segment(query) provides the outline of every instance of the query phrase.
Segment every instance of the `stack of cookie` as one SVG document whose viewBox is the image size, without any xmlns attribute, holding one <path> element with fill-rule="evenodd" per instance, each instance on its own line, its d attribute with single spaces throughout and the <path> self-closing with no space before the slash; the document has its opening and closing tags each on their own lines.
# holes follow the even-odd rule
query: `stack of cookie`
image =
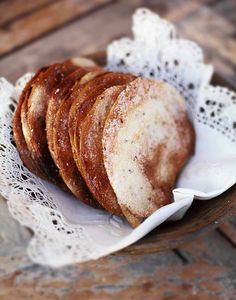
<svg viewBox="0 0 236 300">
<path fill-rule="evenodd" d="M 21 158 L 27 168 L 32 172 L 44 179 L 51 181 L 63 189 L 72 193 L 86 204 L 99 208 L 103 208 L 109 212 L 119 215 L 123 215 L 134 228 L 156 210 L 172 201 L 172 192 L 177 176 L 193 151 L 194 145 L 194 130 L 188 118 L 184 100 L 176 89 L 164 82 L 145 79 L 125 73 L 111 72 L 99 67 L 91 60 L 79 58 L 41 68 L 26 85 L 20 97 L 13 121 L 13 130 L 15 142 Z"/>
</svg>

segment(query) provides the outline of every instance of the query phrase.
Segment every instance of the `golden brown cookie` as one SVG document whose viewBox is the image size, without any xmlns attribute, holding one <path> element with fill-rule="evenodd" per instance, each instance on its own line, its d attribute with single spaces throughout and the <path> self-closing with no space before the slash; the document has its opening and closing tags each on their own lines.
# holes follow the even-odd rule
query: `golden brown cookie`
<svg viewBox="0 0 236 300">
<path fill-rule="evenodd" d="M 29 95 L 31 88 L 35 81 L 45 73 L 47 69 L 47 67 L 40 69 L 26 85 L 22 92 L 18 102 L 16 110 L 14 114 L 13 121 L 13 134 L 17 149 L 22 160 L 25 166 L 32 172 L 38 176 L 45 178 L 45 174 L 38 167 L 33 158 L 29 150 L 23 134 L 22 128 L 21 117 L 21 109 L 24 102 L 29 96 Z"/>
<path fill-rule="evenodd" d="M 110 73 L 103 70 L 99 70 L 101 71 L 96 71 L 87 73 L 85 76 L 83 76 L 79 82 L 77 82 L 73 88 L 73 92 L 71 95 L 71 107 L 69 115 L 69 132 L 71 143 L 72 146 L 73 144 L 76 126 L 76 114 L 78 109 L 80 96 L 81 90 L 85 87 L 86 87 L 89 82 L 97 77 L 98 77 L 107 73 Z M 72 151 L 74 151 L 74 147 L 72 147 Z"/>
<path fill-rule="evenodd" d="M 81 170 L 86 183 L 96 200 L 108 211 L 112 213 L 121 215 L 122 213 L 117 201 L 117 199 L 108 179 L 103 160 L 102 136 L 106 118 L 112 106 L 115 102 L 120 92 L 124 90 L 126 86 L 114 86 L 105 90 L 102 94 L 98 96 L 95 103 L 80 125 L 80 154 Z"/>
<path fill-rule="evenodd" d="M 71 92 L 71 90 L 75 83 L 81 79 L 86 74 L 91 71 L 100 70 L 101 68 L 94 66 L 92 67 L 79 67 L 73 72 L 66 76 L 62 83 L 52 92 L 49 98 L 46 116 L 46 130 L 48 146 L 50 152 L 53 158 L 54 158 L 53 147 L 53 134 L 54 122 L 57 111 L 59 109 L 60 105 L 65 98 L 68 98 Z M 81 59 L 83 58 L 78 58 L 76 63 L 88 63 L 89 65 L 89 61 L 82 62 Z"/>
<path fill-rule="evenodd" d="M 185 101 L 176 89 L 165 82 L 159 81 L 154 81 L 142 78 L 138 78 L 127 85 L 125 90 L 120 93 L 106 120 L 103 135 L 103 148 L 104 162 L 108 177 L 115 193 L 119 204 L 123 213 L 132 226 L 136 227 L 143 219 L 148 217 L 159 208 L 171 202 L 172 200 L 172 191 L 178 175 L 180 171 L 192 153 L 194 148 L 194 131 L 187 115 Z"/>
<path fill-rule="evenodd" d="M 81 123 L 89 112 L 96 100 L 98 96 L 102 93 L 108 88 L 113 86 L 126 84 L 135 78 L 133 75 L 124 73 L 113 73 L 109 72 L 107 73 L 101 74 L 93 79 L 84 84 L 83 87 L 73 102 L 69 115 L 69 129 L 70 139 L 74 156 L 74 159 L 78 168 L 82 173 L 82 169 L 80 161 L 80 127 Z"/>
<path fill-rule="evenodd" d="M 69 111 L 74 100 L 74 99 L 82 88 L 81 83 L 82 82 L 84 83 L 95 77 L 100 75 L 100 74 L 105 71 L 101 70 L 90 71 L 91 72 L 86 73 L 81 79 L 76 82 L 72 89 L 70 94 L 61 102 L 60 106 L 57 111 L 54 122 L 53 131 L 53 152 L 54 160 L 59 169 L 60 174 L 64 181 L 67 186 L 73 194 L 85 203 L 90 205 L 94 207 L 100 207 L 96 200 L 94 200 L 85 183 L 74 161 L 68 128 Z"/>
<path fill-rule="evenodd" d="M 97 202 L 94 200 L 74 162 L 73 155 L 70 145 L 70 140 L 68 132 L 68 116 L 71 104 L 69 100 L 63 102 L 57 112 L 56 117 L 54 123 L 53 138 L 54 146 L 54 159 L 59 169 L 60 174 L 70 191 L 84 203 L 94 207 L 98 207 Z"/>
<path fill-rule="evenodd" d="M 64 185 L 59 175 L 58 170 L 51 157 L 48 147 L 46 135 L 46 127 L 45 120 L 48 102 L 52 92 L 62 83 L 66 76 L 75 71 L 77 67 L 69 61 L 62 63 L 49 66 L 47 70 L 32 83 L 29 88 L 29 93 L 21 108 L 21 119 L 23 132 L 26 143 L 33 159 L 38 168 L 45 176 L 49 180 L 63 187 Z"/>
</svg>

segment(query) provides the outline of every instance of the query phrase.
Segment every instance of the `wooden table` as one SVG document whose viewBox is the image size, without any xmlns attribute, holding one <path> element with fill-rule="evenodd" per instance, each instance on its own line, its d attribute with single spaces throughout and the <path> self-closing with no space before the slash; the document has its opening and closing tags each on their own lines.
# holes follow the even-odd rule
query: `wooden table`
<svg viewBox="0 0 236 300">
<path fill-rule="evenodd" d="M 11 218 L 8 212 L 5 200 L 0 197 L 0 300 L 46 299 L 50 300 L 59 299 L 71 300 L 96 299 L 163 299 L 167 300 L 182 299 L 236 299 L 236 221 L 234 217 L 222 224 L 215 230 L 177 249 L 153 254 L 131 255 L 117 254 L 92 262 L 67 267 L 57 270 L 39 266 L 31 262 L 26 255 L 26 246 L 30 238 L 30 233 Z M 175 23 L 181 36 L 195 40 L 204 48 L 207 61 L 214 64 L 217 73 L 232 85 L 236 86 L 236 1 L 232 0 L 221 1 L 217 0 L 185 1 L 181 0 L 149 1 L 136 0 L 128 1 L 93 0 L 62 0 L 58 1 L 42 0 L 28 1 L 8 0 L 0 1 L 0 75 L 14 82 L 18 76 L 27 71 L 33 71 L 40 66 L 69 57 L 102 50 L 112 40 L 124 35 L 130 35 L 131 16 L 136 7 L 147 6 Z"/>
</svg>

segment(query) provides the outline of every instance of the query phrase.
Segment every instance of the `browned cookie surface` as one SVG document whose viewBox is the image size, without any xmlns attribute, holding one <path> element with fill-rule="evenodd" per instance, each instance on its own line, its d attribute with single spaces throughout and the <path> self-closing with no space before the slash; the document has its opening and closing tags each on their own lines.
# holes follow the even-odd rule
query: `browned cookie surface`
<svg viewBox="0 0 236 300">
<path fill-rule="evenodd" d="M 45 175 L 38 167 L 33 158 L 29 150 L 23 134 L 21 119 L 21 110 L 22 106 L 27 98 L 28 98 L 31 90 L 31 87 L 38 78 L 42 76 L 46 72 L 47 68 L 41 68 L 34 76 L 26 85 L 22 92 L 18 102 L 16 110 L 14 114 L 13 121 L 13 134 L 17 149 L 22 160 L 24 164 L 30 171 L 39 176 L 43 178 L 45 177 Z"/>
<path fill-rule="evenodd" d="M 193 128 L 188 118 L 186 110 L 186 105 L 184 100 L 176 89 L 164 82 L 160 81 L 154 81 L 142 78 L 138 78 L 127 85 L 125 90 L 120 93 L 106 120 L 103 135 L 103 146 L 104 162 L 109 179 L 123 213 L 132 226 L 136 226 L 145 218 L 149 216 L 161 207 L 172 201 L 172 192 L 177 176 L 190 156 L 193 152 L 195 135 Z"/>
<path fill-rule="evenodd" d="M 80 136 L 80 150 L 81 166 L 84 178 L 90 190 L 99 203 L 108 211 L 115 214 L 122 214 L 121 210 L 117 202 L 116 196 L 110 184 L 104 165 L 103 159 L 102 136 L 106 118 L 111 108 L 121 91 L 124 90 L 125 86 L 114 86 L 107 89 L 99 96 L 98 96 L 96 101 L 92 108 L 85 118 L 81 125 Z"/>
<path fill-rule="evenodd" d="M 70 94 L 61 102 L 60 106 L 57 110 L 54 122 L 53 131 L 53 153 L 54 159 L 59 169 L 61 177 L 62 177 L 65 183 L 72 193 L 82 201 L 85 203 L 95 207 L 99 207 L 99 205 L 93 198 L 85 183 L 83 178 L 80 173 L 74 161 L 70 139 L 69 132 L 69 113 L 70 109 L 75 97 L 80 91 L 82 87 L 82 83 L 84 83 L 104 72 L 103 70 L 98 70 L 92 71 L 89 69 L 86 70 L 90 72 L 88 72 L 79 80 L 77 81 L 72 89 L 72 95 Z"/>
<path fill-rule="evenodd" d="M 100 75 L 89 81 L 83 85 L 83 87 L 74 101 L 71 108 L 69 116 L 70 121 L 69 126 L 69 130 L 74 157 L 76 163 L 79 170 L 83 173 L 83 168 L 81 167 L 80 158 L 80 127 L 82 122 L 94 104 L 98 96 L 102 93 L 108 88 L 113 86 L 126 84 L 135 78 L 132 74 L 118 73 L 113 73 L 109 72 Z"/>
<path fill-rule="evenodd" d="M 70 139 L 68 131 L 68 116 L 71 104 L 69 97 L 67 100 L 63 102 L 57 112 L 56 117 L 54 123 L 53 137 L 54 159 L 59 169 L 60 174 L 64 181 L 67 186 L 73 194 L 85 203 L 94 207 L 98 206 L 96 202 L 93 198 L 86 185 L 79 171 L 78 170 L 73 158 L 73 155 L 70 144 Z"/>
<path fill-rule="evenodd" d="M 24 102 L 21 109 L 21 118 L 24 137 L 31 155 L 41 172 L 44 173 L 49 180 L 63 187 L 64 185 L 58 173 L 58 170 L 51 157 L 48 147 L 46 135 L 46 126 L 45 121 L 48 102 L 53 91 L 62 83 L 66 76 L 76 70 L 77 67 L 68 61 L 63 63 L 51 65 L 46 72 L 41 75 L 30 87 L 30 92 L 27 98 Z"/>
<path fill-rule="evenodd" d="M 82 89 L 83 89 L 88 86 L 87 85 L 91 86 L 92 85 L 88 82 L 96 79 L 95 78 L 105 74 L 109 73 L 104 70 L 97 70 L 99 71 L 95 71 L 89 72 L 83 76 L 79 82 L 77 82 L 73 88 L 73 92 L 71 95 L 71 107 L 69 115 L 69 133 L 72 146 L 74 143 L 74 138 L 75 132 L 77 125 L 77 112 L 80 104 L 80 100 Z M 72 151 L 74 151 L 74 147 L 72 147 Z"/>
<path fill-rule="evenodd" d="M 51 94 L 51 95 L 48 101 L 48 104 L 46 116 L 46 130 L 48 146 L 51 154 L 54 159 L 53 142 L 53 134 L 54 122 L 57 111 L 59 108 L 63 100 L 69 96 L 72 88 L 76 81 L 80 80 L 85 74 L 94 70 L 101 69 L 98 67 L 93 66 L 95 67 L 79 67 L 73 72 L 66 76 L 62 83 L 57 87 L 55 89 Z"/>
</svg>

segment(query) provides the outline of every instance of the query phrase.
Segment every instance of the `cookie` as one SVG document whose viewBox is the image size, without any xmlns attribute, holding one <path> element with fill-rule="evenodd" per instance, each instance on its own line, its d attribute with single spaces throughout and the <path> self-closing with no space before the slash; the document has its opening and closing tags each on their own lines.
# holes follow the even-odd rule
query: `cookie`
<svg viewBox="0 0 236 300">
<path fill-rule="evenodd" d="M 37 165 L 34 160 L 29 150 L 23 134 L 21 119 L 21 109 L 24 102 L 28 97 L 30 92 L 31 87 L 37 79 L 39 77 L 43 76 L 47 69 L 47 67 L 39 70 L 29 82 L 28 82 L 23 90 L 19 99 L 17 107 L 13 117 L 13 123 L 12 121 L 13 129 L 13 135 L 16 146 L 21 159 L 26 167 L 33 173 L 42 178 L 45 178 L 45 175 Z"/>
<path fill-rule="evenodd" d="M 124 90 L 125 86 L 114 86 L 107 89 L 99 96 L 97 98 L 95 103 L 81 124 L 80 129 L 80 153 L 81 171 L 88 187 L 98 202 L 108 211 L 112 213 L 121 215 L 122 213 L 117 201 L 117 199 L 108 179 L 103 160 L 102 136 L 106 118 L 112 106 L 115 102 L 120 92 Z"/>
<path fill-rule="evenodd" d="M 83 178 L 80 173 L 77 167 L 73 156 L 69 133 L 69 113 L 72 104 L 75 99 L 78 95 L 83 86 L 82 81 L 84 83 L 104 72 L 103 70 L 96 70 L 87 73 L 76 82 L 71 91 L 67 96 L 61 103 L 57 111 L 54 122 L 53 131 L 53 154 L 54 160 L 59 169 L 60 175 L 67 186 L 72 193 L 82 201 L 87 204 L 94 207 L 101 207 L 98 203 L 93 197 L 86 185 Z"/>
<path fill-rule="evenodd" d="M 71 92 L 71 90 L 75 83 L 81 79 L 85 74 L 90 73 L 95 70 L 99 70 L 101 68 L 94 66 L 92 67 L 78 67 L 74 72 L 70 73 L 60 85 L 60 86 L 56 87 L 49 97 L 46 115 L 46 131 L 48 146 L 50 152 L 53 158 L 54 158 L 53 143 L 53 134 L 54 122 L 57 111 L 59 109 L 60 105 L 65 98 L 68 98 Z M 81 61 L 82 58 L 77 58 L 77 63 L 85 64 L 85 62 L 89 65 L 89 61 L 87 60 L 84 62 L 83 60 Z"/>
<path fill-rule="evenodd" d="M 51 94 L 62 82 L 67 75 L 74 71 L 77 67 L 69 62 L 66 62 L 61 64 L 55 64 L 48 67 L 47 71 L 37 78 L 29 88 L 30 91 L 28 97 L 24 102 L 21 108 L 21 120 L 24 137 L 30 152 L 37 166 L 46 177 L 49 180 L 61 186 L 64 186 L 63 182 L 60 177 L 57 169 L 50 154 L 48 147 L 46 135 L 46 127 L 45 120 L 48 102 Z"/>
<path fill-rule="evenodd" d="M 162 206 L 171 203 L 172 199 L 172 191 L 178 175 L 180 171 L 190 156 L 193 152 L 194 144 L 194 130 L 187 116 L 185 101 L 176 89 L 164 82 L 160 81 L 154 81 L 142 78 L 138 78 L 127 85 L 126 89 L 120 93 L 106 120 L 103 135 L 103 148 L 104 162 L 108 177 L 116 195 L 118 203 L 123 213 L 132 226 L 136 226 Z"/>
<path fill-rule="evenodd" d="M 101 74 L 93 79 L 87 82 L 83 87 L 73 102 L 69 115 L 69 131 L 74 158 L 75 161 L 79 170 L 82 171 L 82 168 L 80 162 L 80 126 L 82 122 L 86 116 L 89 112 L 96 100 L 99 95 L 104 92 L 107 88 L 118 85 L 122 85 L 129 82 L 135 78 L 132 74 L 118 73 L 113 73 L 109 72 L 107 73 Z"/>
</svg>

